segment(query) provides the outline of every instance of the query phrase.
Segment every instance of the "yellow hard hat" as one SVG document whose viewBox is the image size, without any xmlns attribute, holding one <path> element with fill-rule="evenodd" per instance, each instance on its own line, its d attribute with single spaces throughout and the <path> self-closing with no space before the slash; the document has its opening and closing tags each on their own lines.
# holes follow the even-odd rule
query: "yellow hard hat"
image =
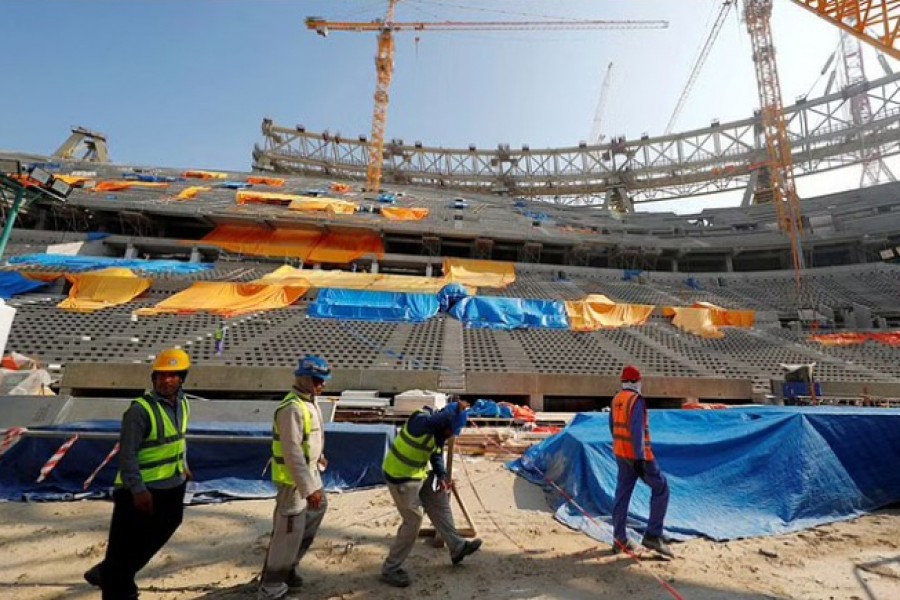
<svg viewBox="0 0 900 600">
<path fill-rule="evenodd" d="M 177 348 L 171 348 L 160 352 L 155 361 L 153 367 L 153 372 L 181 372 L 189 370 L 191 365 L 189 356 L 184 350 Z"/>
</svg>

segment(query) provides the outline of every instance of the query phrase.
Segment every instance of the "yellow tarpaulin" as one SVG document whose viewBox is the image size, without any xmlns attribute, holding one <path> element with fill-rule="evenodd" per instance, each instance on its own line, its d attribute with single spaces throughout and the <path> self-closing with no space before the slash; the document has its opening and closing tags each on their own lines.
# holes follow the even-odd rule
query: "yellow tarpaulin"
<svg viewBox="0 0 900 600">
<path fill-rule="evenodd" d="M 285 179 L 281 178 L 252 176 L 246 178 L 246 182 L 252 185 L 264 185 L 272 187 L 283 187 L 285 184 Z"/>
<path fill-rule="evenodd" d="M 72 284 L 68 298 L 59 303 L 58 307 L 67 310 L 78 312 L 90 312 L 127 303 L 150 288 L 152 280 L 141 278 L 129 269 L 119 268 L 110 268 L 104 270 L 65 276 Z"/>
<path fill-rule="evenodd" d="M 446 280 L 430 277 L 423 277 L 388 274 L 357 273 L 331 270 L 298 269 L 288 266 L 284 266 L 260 279 L 256 283 L 278 283 L 287 284 L 297 281 L 305 281 L 315 288 L 330 288 L 360 290 L 420 293 L 437 293 L 446 284 Z"/>
<path fill-rule="evenodd" d="M 391 207 L 381 207 L 381 214 L 386 218 L 390 220 L 401 221 L 413 221 L 422 220 L 428 217 L 430 209 L 421 207 L 417 208 Z"/>
<path fill-rule="evenodd" d="M 92 190 L 98 192 L 120 191 L 134 188 L 143 189 L 152 189 L 169 188 L 169 183 L 140 182 L 136 181 L 123 180 L 121 181 L 101 181 L 96 183 Z"/>
<path fill-rule="evenodd" d="M 368 254 L 375 254 L 380 258 L 384 253 L 383 242 L 378 234 L 370 232 L 348 233 L 331 232 L 326 234 L 316 230 L 284 229 L 271 229 L 230 225 L 222 225 L 204 237 L 202 241 L 233 252 L 258 256 L 285 258 L 299 258 L 305 261 L 346 264 Z"/>
<path fill-rule="evenodd" d="M 248 313 L 283 308 L 292 304 L 304 295 L 308 289 L 308 285 L 289 285 L 219 282 L 196 282 L 189 288 L 170 297 L 151 308 L 139 309 L 136 314 L 144 316 L 151 316 L 170 313 L 190 313 L 203 311 L 227 317 Z"/>
<path fill-rule="evenodd" d="M 199 193 L 204 192 L 211 190 L 211 187 L 201 186 L 192 186 L 182 190 L 174 199 L 179 200 L 187 200 L 194 199 Z"/>
<path fill-rule="evenodd" d="M 636 326 L 645 324 L 655 308 L 653 305 L 625 304 L 618 304 L 603 295 L 590 295 L 582 300 L 576 301 L 566 301 L 565 306 L 570 322 L 571 329 L 575 331 L 593 331 L 601 329 L 616 328 L 628 326 Z"/>
<path fill-rule="evenodd" d="M 490 261 L 461 259 L 457 258 L 447 258 L 444 262 L 444 273 L 447 281 L 475 287 L 504 288 L 516 281 L 515 268 L 513 264 Z"/>
<path fill-rule="evenodd" d="M 755 324 L 755 311 L 751 310 L 733 310 L 725 309 L 713 304 L 705 302 L 696 302 L 692 307 L 699 308 L 706 308 L 710 310 L 711 318 L 714 325 L 719 326 L 731 326 L 745 328 L 752 328 Z"/>
<path fill-rule="evenodd" d="M 288 208 L 293 211 L 314 212 L 327 212 L 335 214 L 352 214 L 358 211 L 359 205 L 355 203 L 338 199 L 321 197 L 317 198 L 307 197 L 300 197 L 291 201 Z"/>
<path fill-rule="evenodd" d="M 289 205 L 293 200 L 305 198 L 302 196 L 276 192 L 264 192 L 253 190 L 238 190 L 235 195 L 235 200 L 237 204 L 242 204 L 259 203 L 270 204 Z"/>
<path fill-rule="evenodd" d="M 673 316 L 672 324 L 676 327 L 698 336 L 710 339 L 717 339 L 725 337 L 725 333 L 718 328 L 713 322 L 711 311 L 707 308 L 687 307 L 666 307 L 664 310 L 664 315 L 669 316 Z"/>
<path fill-rule="evenodd" d="M 201 170 L 189 170 L 182 173 L 182 177 L 200 179 L 227 179 L 227 173 Z"/>
<path fill-rule="evenodd" d="M 80 176 L 66 175 L 54 175 L 55 179 L 59 179 L 67 183 L 73 187 L 83 187 L 87 182 L 92 181 L 92 177 Z"/>
</svg>

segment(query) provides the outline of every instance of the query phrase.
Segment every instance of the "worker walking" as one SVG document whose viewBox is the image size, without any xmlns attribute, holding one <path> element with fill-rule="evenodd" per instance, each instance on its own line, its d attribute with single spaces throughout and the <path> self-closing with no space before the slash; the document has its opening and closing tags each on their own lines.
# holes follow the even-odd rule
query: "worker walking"
<svg viewBox="0 0 900 600">
<path fill-rule="evenodd" d="M 308 354 L 301 359 L 295 373 L 294 386 L 277 408 L 274 414 L 271 477 L 277 488 L 276 502 L 273 518 L 273 530 L 264 565 L 258 597 L 262 599 L 290 599 L 289 592 L 298 590 L 303 581 L 299 571 L 299 563 L 312 544 L 327 509 L 327 502 L 320 473 L 328 466 L 324 454 L 324 423 L 316 398 L 322 391 L 326 381 L 331 378 L 330 368 L 325 358 Z"/>
<path fill-rule="evenodd" d="M 443 457 L 443 446 L 450 437 L 459 435 L 467 421 L 468 405 L 464 400 L 450 403 L 438 412 L 426 407 L 413 413 L 406 422 L 392 444 L 383 463 L 383 469 L 389 491 L 402 518 L 402 522 L 382 568 L 381 581 L 396 587 L 410 586 L 409 574 L 401 566 L 414 547 L 423 519 L 423 513 L 427 513 L 437 533 L 447 543 L 452 564 L 457 565 L 467 556 L 477 551 L 483 542 L 479 539 L 465 541 L 456 530 L 450 504 L 450 493 L 453 483 L 448 476 Z"/>
<path fill-rule="evenodd" d="M 176 348 L 162 351 L 155 360 L 151 376 L 153 390 L 134 400 L 123 415 L 120 436 L 119 468 L 113 494 L 114 505 L 105 560 L 84 573 L 85 581 L 102 588 L 102 600 L 136 600 L 139 594 L 134 577 L 166 543 L 182 522 L 186 482 L 190 480 L 185 437 L 190 417 L 190 407 L 182 388 L 190 367 L 189 355 L 182 350 Z"/>
<path fill-rule="evenodd" d="M 674 555 L 662 537 L 664 520 L 668 506 L 669 496 L 668 484 L 655 459 L 651 444 L 648 413 L 645 400 L 641 393 L 641 375 L 638 369 L 632 366 L 626 366 L 621 373 L 622 390 L 613 398 L 610 426 L 618 469 L 618 473 L 612 519 L 614 530 L 613 552 L 632 551 L 636 548 L 627 538 L 626 525 L 630 501 L 636 483 L 639 478 L 651 488 L 650 510 L 649 521 L 641 544 L 671 559 Z"/>
</svg>

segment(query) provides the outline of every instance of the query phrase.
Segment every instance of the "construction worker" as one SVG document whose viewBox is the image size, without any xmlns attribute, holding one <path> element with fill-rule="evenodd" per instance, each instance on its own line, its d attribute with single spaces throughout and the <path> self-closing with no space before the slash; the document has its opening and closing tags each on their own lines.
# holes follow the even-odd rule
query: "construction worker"
<svg viewBox="0 0 900 600">
<path fill-rule="evenodd" d="M 258 598 L 290 600 L 289 592 L 298 590 L 303 583 L 298 564 L 312 544 L 327 509 L 327 503 L 320 472 L 325 470 L 327 463 L 324 454 L 324 423 L 316 398 L 324 388 L 325 382 L 331 378 L 330 367 L 325 359 L 314 355 L 303 356 L 294 374 L 294 386 L 274 412 L 271 475 L 277 489 L 276 502 L 273 519 L 273 530 L 264 565 Z"/>
<path fill-rule="evenodd" d="M 636 547 L 627 539 L 626 526 L 630 500 L 636 483 L 639 478 L 651 488 L 650 512 L 648 524 L 641 544 L 670 559 L 675 556 L 662 537 L 664 520 L 669 500 L 669 487 L 666 479 L 660 470 L 652 451 L 648 414 L 645 400 L 641 394 L 641 375 L 638 369 L 632 366 L 626 366 L 621 373 L 622 388 L 612 400 L 610 427 L 618 469 L 618 473 L 612 519 L 614 530 L 613 552 L 634 551 Z"/>
<path fill-rule="evenodd" d="M 186 483 L 192 478 L 187 462 L 185 437 L 190 415 L 190 407 L 182 388 L 191 365 L 189 355 L 182 349 L 174 348 L 161 351 L 154 362 L 151 375 L 153 390 L 134 400 L 123 415 L 120 436 L 119 468 L 113 494 L 114 505 L 105 560 L 84 573 L 85 581 L 102 588 L 102 600 L 135 600 L 139 595 L 134 577 L 165 544 L 181 524 Z"/>
<path fill-rule="evenodd" d="M 443 444 L 452 436 L 458 436 L 467 422 L 468 403 L 457 401 L 436 412 L 427 406 L 413 413 L 401 429 L 391 446 L 383 463 L 383 469 L 388 488 L 402 519 L 397 535 L 382 566 L 381 581 L 396 587 L 410 586 L 409 574 L 401 567 L 414 546 L 423 520 L 423 512 L 428 515 L 438 534 L 447 544 L 453 566 L 460 563 L 465 557 L 477 551 L 483 542 L 479 539 L 465 541 L 456 530 L 450 505 L 450 491 L 453 484 L 447 474 L 443 456 Z"/>
</svg>

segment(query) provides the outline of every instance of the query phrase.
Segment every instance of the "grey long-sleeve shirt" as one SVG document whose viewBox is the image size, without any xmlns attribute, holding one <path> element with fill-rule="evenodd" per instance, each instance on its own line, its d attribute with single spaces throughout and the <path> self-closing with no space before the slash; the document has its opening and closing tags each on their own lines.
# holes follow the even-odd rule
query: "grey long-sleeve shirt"
<svg viewBox="0 0 900 600">
<path fill-rule="evenodd" d="M 289 496 L 284 503 L 284 514 L 297 512 L 305 507 L 305 499 L 315 491 L 322 489 L 323 485 L 317 463 L 324 452 L 324 427 L 320 409 L 314 401 L 305 401 L 312 420 L 309 443 L 309 462 L 307 463 L 302 447 L 304 439 L 303 410 L 295 406 L 287 406 L 278 412 L 276 419 L 286 467 L 289 469 L 296 486 L 280 486 L 279 494 Z M 309 395 L 297 393 L 304 399 L 309 399 Z"/>
<path fill-rule="evenodd" d="M 142 442 L 150 433 L 151 422 L 146 410 L 136 403 L 132 403 L 123 415 L 121 427 L 120 440 L 119 467 L 125 487 L 130 490 L 132 494 L 142 493 L 149 488 L 156 489 L 169 489 L 183 484 L 186 478 L 183 472 L 167 479 L 146 484 L 142 479 L 140 472 L 137 454 Z M 180 430 L 184 419 L 181 400 L 184 392 L 180 389 L 174 406 L 163 397 L 153 392 L 149 402 L 159 404 L 161 408 L 172 421 L 176 428 Z M 185 452 L 185 466 L 187 466 L 187 457 Z"/>
</svg>

